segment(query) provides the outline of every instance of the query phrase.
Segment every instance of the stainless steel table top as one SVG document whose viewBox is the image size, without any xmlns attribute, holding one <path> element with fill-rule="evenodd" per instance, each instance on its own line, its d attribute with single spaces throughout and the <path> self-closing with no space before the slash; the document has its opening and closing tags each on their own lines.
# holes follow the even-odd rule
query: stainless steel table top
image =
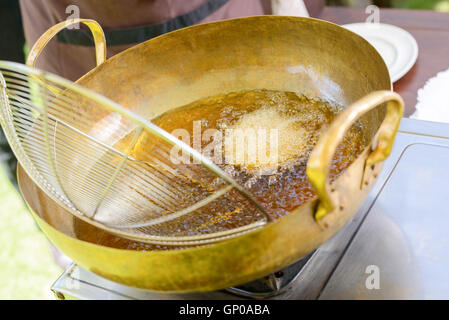
<svg viewBox="0 0 449 320">
<path fill-rule="evenodd" d="M 449 124 L 403 119 L 392 154 L 386 162 L 377 183 L 352 221 L 330 240 L 319 248 L 287 291 L 274 299 L 449 299 L 449 209 L 447 200 L 449 199 Z M 97 276 L 73 264 L 53 285 L 53 290 L 60 296 L 87 299 L 204 299 L 238 298 L 223 291 L 207 293 L 183 294 L 161 294 L 123 286 Z"/>
</svg>

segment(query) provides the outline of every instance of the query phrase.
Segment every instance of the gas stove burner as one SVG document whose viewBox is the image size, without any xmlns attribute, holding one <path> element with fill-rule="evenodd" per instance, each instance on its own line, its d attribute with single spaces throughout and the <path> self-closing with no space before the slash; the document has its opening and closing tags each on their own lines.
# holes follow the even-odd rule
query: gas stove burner
<svg viewBox="0 0 449 320">
<path fill-rule="evenodd" d="M 228 292 L 245 298 L 262 299 L 279 295 L 289 288 L 292 283 L 298 276 L 303 268 L 312 257 L 316 251 L 315 250 L 303 258 L 281 270 L 278 271 L 267 276 L 242 285 L 225 289 Z"/>
</svg>

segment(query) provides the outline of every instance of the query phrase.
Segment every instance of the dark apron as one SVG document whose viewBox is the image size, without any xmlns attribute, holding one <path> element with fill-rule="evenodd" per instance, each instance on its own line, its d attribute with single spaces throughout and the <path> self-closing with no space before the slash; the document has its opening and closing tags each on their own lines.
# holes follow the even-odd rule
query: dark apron
<svg viewBox="0 0 449 320">
<path fill-rule="evenodd" d="M 195 24 L 245 16 L 271 14 L 271 0 L 265 0 L 131 0 L 92 0 L 88 1 L 76 0 L 21 0 L 20 2 L 27 44 L 31 46 L 47 29 L 57 23 L 66 19 L 70 14 L 65 13 L 68 5 L 77 5 L 80 10 L 80 17 L 93 19 L 99 22 L 104 29 L 108 48 L 108 58 L 128 48 L 158 35 Z M 82 28 L 78 30 L 65 30 L 59 33 L 56 39 L 52 40 L 38 59 L 36 66 L 40 68 L 63 76 L 75 81 L 95 66 L 95 58 L 92 37 L 88 30 Z"/>
</svg>

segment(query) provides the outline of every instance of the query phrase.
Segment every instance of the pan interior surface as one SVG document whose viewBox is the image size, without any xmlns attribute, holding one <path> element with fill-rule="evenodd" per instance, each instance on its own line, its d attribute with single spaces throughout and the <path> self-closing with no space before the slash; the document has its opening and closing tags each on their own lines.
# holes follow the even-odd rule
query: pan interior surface
<svg viewBox="0 0 449 320">
<path fill-rule="evenodd" d="M 246 91 L 263 90 L 278 92 L 289 92 L 312 99 L 317 99 L 343 108 L 369 92 L 390 87 L 389 80 L 384 78 L 385 72 L 383 62 L 364 40 L 348 31 L 328 23 L 312 19 L 256 17 L 247 19 L 238 19 L 210 24 L 206 27 L 196 26 L 165 35 L 134 47 L 114 57 L 79 80 L 80 84 L 100 93 L 159 125 L 160 119 L 175 110 L 212 97 Z M 385 113 L 383 107 L 370 112 L 360 120 L 360 127 L 363 132 L 363 147 L 367 146 L 376 132 Z M 233 217 L 239 210 L 237 203 L 227 213 Z M 172 133 L 173 123 L 162 128 Z M 354 59 L 347 59 L 347 53 L 355 51 Z M 243 182 L 248 187 L 255 179 L 247 179 Z M 145 160 L 146 156 L 140 152 L 135 158 Z M 281 216 L 283 208 L 279 208 L 274 216 Z M 208 222 L 199 219 L 198 228 Z M 180 219 L 175 229 L 184 224 Z M 246 206 L 246 210 L 255 210 L 250 206 Z M 151 150 L 149 145 L 142 149 Z M 284 30 L 296 30 L 291 33 Z M 144 134 L 140 141 L 145 140 Z"/>
</svg>

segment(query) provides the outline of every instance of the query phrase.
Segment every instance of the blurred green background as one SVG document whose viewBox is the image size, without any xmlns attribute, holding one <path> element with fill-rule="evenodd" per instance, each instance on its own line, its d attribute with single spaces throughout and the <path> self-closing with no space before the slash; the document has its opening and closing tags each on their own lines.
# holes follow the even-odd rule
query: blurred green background
<svg viewBox="0 0 449 320">
<path fill-rule="evenodd" d="M 449 0 L 325 0 L 328 5 L 346 6 L 357 7 L 365 7 L 370 4 L 374 4 L 380 7 L 404 8 L 409 9 L 413 9 L 432 10 L 449 12 Z"/>
<path fill-rule="evenodd" d="M 48 243 L 45 237 L 37 227 L 27 210 L 22 200 L 10 182 L 4 170 L 0 165 L 0 242 L 1 246 L 0 255 L 0 299 L 53 299 L 50 289 L 51 285 L 63 271 L 55 263 Z M 15 12 L 19 27 L 13 30 L 10 24 L 14 16 L 9 13 L 9 8 L 3 7 L 5 3 L 13 4 L 13 0 L 6 2 L 2 0 L 0 4 L 0 27 L 4 30 L 12 31 L 5 33 L 0 39 L 0 59 L 20 61 L 24 59 L 23 51 L 18 54 L 22 57 L 11 58 L 8 54 L 15 44 L 23 49 L 23 36 L 21 32 L 20 20 L 17 7 Z M 436 10 L 441 11 L 449 11 L 449 0 L 408 0 L 386 1 L 342 0 L 327 0 L 328 4 L 363 7 L 372 3 L 382 6 L 390 6 L 400 8 Z M 5 162 L 5 156 L 0 153 L 0 162 Z"/>
<path fill-rule="evenodd" d="M 0 299 L 49 299 L 54 297 L 50 289 L 51 284 L 55 281 L 62 271 L 55 263 L 51 252 L 49 244 L 43 233 L 39 231 L 21 198 L 9 181 L 3 169 L 0 172 L 0 242 L 1 246 L 0 255 Z"/>
<path fill-rule="evenodd" d="M 393 1 L 394 3 L 394 7 L 400 8 L 417 9 L 435 10 L 440 11 L 449 11 L 449 1 L 447 0 L 396 0 L 398 1 Z"/>
</svg>

